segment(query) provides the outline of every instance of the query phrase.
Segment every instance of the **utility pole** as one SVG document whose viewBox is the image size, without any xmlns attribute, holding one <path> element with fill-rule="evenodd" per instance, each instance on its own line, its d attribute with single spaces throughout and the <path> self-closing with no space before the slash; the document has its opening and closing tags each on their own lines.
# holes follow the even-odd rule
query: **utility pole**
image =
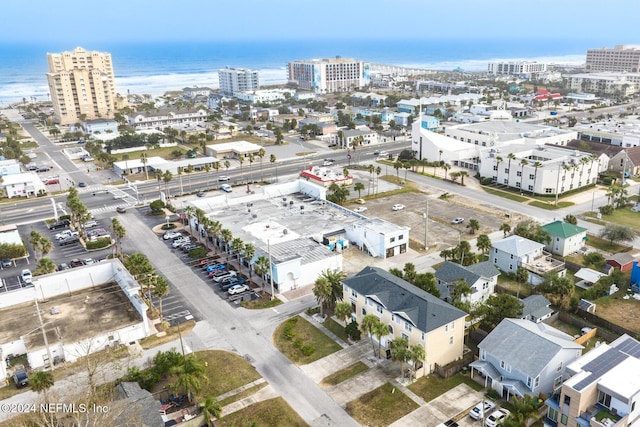
<svg viewBox="0 0 640 427">
<path fill-rule="evenodd" d="M 35 300 L 35 304 L 41 331 L 42 331 L 44 342 L 45 347 L 47 352 L 48 360 L 48 366 L 45 366 L 45 368 L 49 369 L 53 367 L 53 362 L 51 353 L 46 333 L 39 308 L 37 297 L 36 293 Z"/>
<path fill-rule="evenodd" d="M 428 224 L 429 206 L 428 199 L 427 197 L 426 204 L 426 211 L 424 215 L 425 223 L 425 230 L 424 239 L 425 243 L 424 246 L 425 252 L 428 248 L 428 239 L 427 241 L 428 233 Z"/>
<path fill-rule="evenodd" d="M 270 239 L 268 239 L 268 249 L 269 267 L 270 283 L 271 291 L 271 295 L 270 299 L 273 300 L 274 298 L 274 291 L 273 274 L 273 270 L 271 254 L 270 247 Z"/>
</svg>

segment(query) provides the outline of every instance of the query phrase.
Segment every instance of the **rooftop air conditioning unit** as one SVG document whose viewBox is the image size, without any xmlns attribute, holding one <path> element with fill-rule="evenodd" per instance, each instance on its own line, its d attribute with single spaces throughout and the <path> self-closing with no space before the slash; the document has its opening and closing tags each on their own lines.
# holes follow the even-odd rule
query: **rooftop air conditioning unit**
<svg viewBox="0 0 640 427">
<path fill-rule="evenodd" d="M 283 229 L 283 233 L 284 235 L 288 234 L 288 230 L 287 229 Z"/>
</svg>

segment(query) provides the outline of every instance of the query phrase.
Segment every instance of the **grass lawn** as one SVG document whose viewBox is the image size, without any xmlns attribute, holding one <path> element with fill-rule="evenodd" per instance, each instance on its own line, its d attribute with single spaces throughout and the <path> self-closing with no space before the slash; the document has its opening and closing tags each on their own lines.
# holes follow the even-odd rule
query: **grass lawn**
<svg viewBox="0 0 640 427">
<path fill-rule="evenodd" d="M 586 244 L 588 245 L 609 253 L 616 254 L 614 253 L 629 251 L 631 247 L 616 243 L 610 243 L 609 241 L 593 235 L 588 234 Z"/>
<path fill-rule="evenodd" d="M 602 219 L 609 222 L 630 227 L 635 228 L 639 228 L 640 220 L 640 213 L 632 211 L 630 207 L 626 207 L 619 209 L 615 209 L 611 215 L 603 215 Z"/>
<path fill-rule="evenodd" d="M 274 333 L 274 340 L 276 348 L 291 360 L 298 364 L 307 364 L 322 358 L 341 349 L 341 346 L 335 342 L 320 330 L 299 316 L 295 316 L 279 325 Z"/>
<path fill-rule="evenodd" d="M 524 298 L 530 296 L 532 293 L 532 289 L 531 285 L 527 284 L 520 284 L 507 278 L 506 275 L 502 280 L 501 277 L 505 275 L 499 275 L 498 278 L 498 284 L 499 286 L 508 290 L 510 294 L 516 295 L 519 293 L 519 298 Z"/>
<path fill-rule="evenodd" d="M 564 202 L 559 202 L 557 206 L 556 207 L 555 202 L 547 201 L 540 201 L 536 200 L 531 202 L 530 201 L 529 205 L 543 209 L 550 210 L 555 210 L 564 208 L 575 205 L 573 204 L 575 203 L 566 201 Z"/>
<path fill-rule="evenodd" d="M 215 422 L 215 426 L 225 426 L 229 427 L 236 426 L 251 426 L 288 427 L 309 426 L 286 402 L 283 398 L 279 397 L 274 399 L 258 402 L 246 407 L 239 411 L 226 415 L 220 420 Z"/>
<path fill-rule="evenodd" d="M 349 344 L 348 337 L 345 331 L 345 327 L 331 318 L 332 317 L 327 317 L 327 319 L 323 322 L 323 326 L 333 333 L 341 339 L 346 343 Z"/>
<path fill-rule="evenodd" d="M 461 374 L 457 374 L 447 379 L 443 379 L 435 375 L 424 376 L 419 379 L 408 387 L 412 391 L 428 402 L 450 390 L 460 384 L 464 383 L 468 385 L 476 391 L 482 390 L 482 386 L 474 381 L 468 376 Z"/>
<path fill-rule="evenodd" d="M 360 361 L 359 361 L 351 365 L 326 377 L 321 382 L 326 385 L 336 385 L 349 379 L 359 374 L 368 370 L 369 368 L 367 365 Z"/>
<path fill-rule="evenodd" d="M 361 396 L 361 397 L 348 403 L 345 409 L 353 418 L 361 424 L 371 427 L 380 427 L 387 426 L 407 414 L 413 411 L 419 407 L 415 402 L 388 382 L 374 390 Z"/>
<path fill-rule="evenodd" d="M 261 309 L 274 307 L 282 304 L 281 300 L 277 298 L 271 299 L 267 296 L 262 298 L 251 301 L 243 301 L 241 305 L 245 308 L 250 309 Z"/>
<path fill-rule="evenodd" d="M 636 321 L 640 316 L 640 302 L 632 298 L 625 300 L 621 297 L 625 296 L 621 290 L 614 295 L 602 297 L 594 301 L 597 305 L 597 315 L 615 324 L 623 327 L 640 335 L 640 324 Z"/>
<path fill-rule="evenodd" d="M 494 195 L 508 199 L 518 202 L 526 202 L 530 200 L 529 198 L 510 193 L 510 192 L 503 191 L 495 189 L 496 188 L 490 188 L 485 186 L 484 185 L 483 190 L 488 193 Z"/>
<path fill-rule="evenodd" d="M 201 386 L 201 390 L 198 394 L 199 397 L 215 397 L 235 389 L 239 387 L 261 378 L 260 374 L 242 357 L 230 352 L 219 350 L 209 350 L 194 353 L 198 361 L 205 364 L 205 374 L 209 381 L 202 382 Z"/>
</svg>

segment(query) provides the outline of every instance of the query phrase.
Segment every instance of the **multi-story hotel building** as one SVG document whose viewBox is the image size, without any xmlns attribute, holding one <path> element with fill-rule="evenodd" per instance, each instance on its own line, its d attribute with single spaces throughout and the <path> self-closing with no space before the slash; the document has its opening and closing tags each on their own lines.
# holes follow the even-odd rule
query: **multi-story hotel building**
<svg viewBox="0 0 640 427">
<path fill-rule="evenodd" d="M 229 96 L 235 96 L 238 92 L 251 91 L 259 89 L 259 76 L 258 71 L 246 69 L 226 68 L 218 71 L 220 90 L 222 94 Z"/>
<path fill-rule="evenodd" d="M 529 75 L 539 73 L 547 72 L 547 64 L 545 63 L 522 61 L 517 61 L 515 62 L 497 62 L 488 64 L 488 72 L 493 74 L 508 75 Z"/>
<path fill-rule="evenodd" d="M 588 49 L 586 59 L 585 69 L 589 72 L 631 72 L 633 73 L 640 72 L 640 46 L 617 45 L 613 48 L 608 48 Z"/>
<path fill-rule="evenodd" d="M 294 61 L 288 64 L 288 80 L 289 84 L 294 85 L 301 89 L 314 91 L 316 93 L 327 93 L 347 91 L 353 91 L 369 84 L 371 80 L 370 74 L 371 64 L 353 59 L 337 57 L 329 59 L 318 59 Z"/>
<path fill-rule="evenodd" d="M 110 53 L 91 51 L 78 47 L 74 50 L 61 53 L 47 53 L 49 70 L 47 78 L 56 121 L 63 125 L 77 123 L 84 120 L 99 118 L 113 118 L 115 110 L 114 103 L 116 95 L 113 66 Z"/>
</svg>

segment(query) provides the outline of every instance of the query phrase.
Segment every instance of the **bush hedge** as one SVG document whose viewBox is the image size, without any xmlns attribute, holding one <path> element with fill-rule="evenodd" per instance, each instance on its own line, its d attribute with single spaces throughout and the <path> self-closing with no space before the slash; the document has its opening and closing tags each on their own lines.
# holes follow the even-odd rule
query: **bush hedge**
<svg viewBox="0 0 640 427">
<path fill-rule="evenodd" d="M 100 249 L 108 247 L 111 245 L 111 239 L 109 238 L 100 238 L 93 241 L 87 241 L 86 244 L 86 248 L 89 250 Z"/>
</svg>

